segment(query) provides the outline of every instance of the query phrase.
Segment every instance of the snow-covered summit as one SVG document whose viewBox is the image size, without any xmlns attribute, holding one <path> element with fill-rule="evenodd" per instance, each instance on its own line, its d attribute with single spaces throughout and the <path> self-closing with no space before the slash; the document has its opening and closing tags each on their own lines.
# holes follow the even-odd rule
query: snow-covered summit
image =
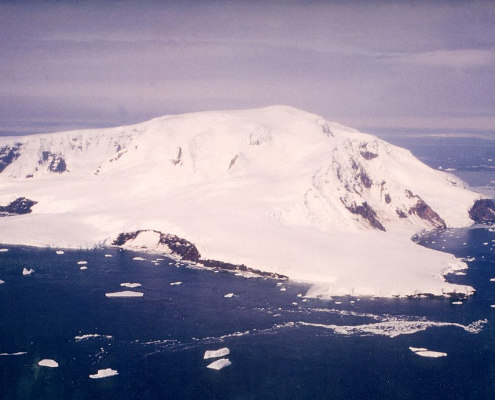
<svg viewBox="0 0 495 400">
<path fill-rule="evenodd" d="M 455 260 L 451 256 L 421 248 L 408 239 L 415 231 L 447 226 L 465 226 L 471 223 L 469 212 L 480 195 L 470 191 L 455 176 L 429 168 L 407 151 L 374 137 L 326 120 L 316 115 L 285 106 L 274 106 L 255 110 L 206 112 L 162 117 L 136 125 L 106 129 L 67 132 L 0 139 L 0 205 L 5 205 L 22 196 L 35 202 L 31 214 L 0 219 L 0 242 L 75 247 L 111 243 L 119 233 L 140 230 L 154 230 L 183 237 L 195 244 L 204 256 L 287 274 L 293 278 L 324 283 L 329 292 L 365 294 L 410 294 L 409 273 L 420 261 L 408 262 L 395 266 L 392 278 L 406 283 L 383 291 L 380 283 L 360 278 L 368 270 L 390 262 L 404 263 L 402 257 L 390 258 L 399 248 L 437 258 L 434 271 L 425 272 L 429 279 Z M 454 289 L 439 277 L 414 283 L 420 291 L 435 293 Z M 355 278 L 345 276 L 354 268 Z M 362 248 L 361 254 L 355 254 L 354 247 Z M 374 263 L 370 268 L 363 260 Z"/>
</svg>

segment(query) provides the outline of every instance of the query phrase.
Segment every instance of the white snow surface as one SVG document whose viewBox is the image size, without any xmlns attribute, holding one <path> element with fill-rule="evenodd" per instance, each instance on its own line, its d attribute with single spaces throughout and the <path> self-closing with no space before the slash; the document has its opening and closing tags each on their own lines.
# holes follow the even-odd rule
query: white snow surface
<svg viewBox="0 0 495 400">
<path fill-rule="evenodd" d="M 211 350 L 205 351 L 204 355 L 204 359 L 208 359 L 213 358 L 223 357 L 229 354 L 230 354 L 230 349 L 226 347 L 215 350 Z"/>
<path fill-rule="evenodd" d="M 37 363 L 39 364 L 37 365 L 51 368 L 56 368 L 60 365 L 54 360 L 50 359 L 43 359 Z"/>
<path fill-rule="evenodd" d="M 203 258 L 219 260 L 286 275 L 294 280 L 314 283 L 309 296 L 352 295 L 400 296 L 428 293 L 439 295 L 453 292 L 472 293 L 472 288 L 445 282 L 443 275 L 465 265 L 451 255 L 419 246 L 409 240 L 412 234 L 432 227 L 432 223 L 409 211 L 421 197 L 451 228 L 471 225 L 467 210 L 482 196 L 466 189 L 461 181 L 453 175 L 430 168 L 415 158 L 409 151 L 312 114 L 286 106 L 274 106 L 255 110 L 206 112 L 162 117 L 139 124 L 115 128 L 65 132 L 0 139 L 0 146 L 18 146 L 19 155 L 0 175 L 0 204 L 6 204 L 21 196 L 37 201 L 30 214 L 0 218 L 0 243 L 71 248 L 88 248 L 111 244 L 120 233 L 147 229 L 127 246 L 167 253 L 169 248 L 158 243 L 156 231 L 177 235 L 195 244 Z M 346 208 L 364 204 L 371 208 L 387 232 L 372 229 L 368 220 Z M 60 165 L 63 158 L 67 170 L 60 173 L 49 170 Z"/>
<path fill-rule="evenodd" d="M 90 373 L 89 378 L 94 379 L 99 379 L 113 376 L 118 375 L 118 371 L 110 368 L 105 368 L 107 369 L 102 369 L 98 370 L 96 374 L 91 374 Z"/>
<path fill-rule="evenodd" d="M 230 360 L 225 358 L 223 358 L 213 362 L 208 365 L 207 364 L 207 368 L 216 370 L 220 370 L 231 365 L 232 364 Z"/>
</svg>

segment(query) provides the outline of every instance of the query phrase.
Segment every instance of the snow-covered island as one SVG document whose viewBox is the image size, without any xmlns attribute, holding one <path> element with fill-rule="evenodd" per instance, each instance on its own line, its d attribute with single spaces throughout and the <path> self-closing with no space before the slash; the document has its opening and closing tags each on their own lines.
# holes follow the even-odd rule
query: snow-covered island
<svg viewBox="0 0 495 400">
<path fill-rule="evenodd" d="M 473 288 L 445 282 L 444 274 L 467 266 L 450 254 L 423 248 L 410 239 L 418 231 L 466 226 L 495 218 L 494 203 L 469 189 L 454 175 L 427 167 L 406 150 L 315 115 L 286 106 L 274 106 L 255 110 L 207 112 L 162 117 L 131 126 L 6 138 L 0 138 L 0 205 L 5 218 L 0 218 L 0 243 L 73 248 L 116 245 L 170 255 L 211 267 L 220 265 L 284 275 L 294 280 L 313 283 L 307 296 L 354 295 L 390 296 L 472 294 Z"/>
</svg>

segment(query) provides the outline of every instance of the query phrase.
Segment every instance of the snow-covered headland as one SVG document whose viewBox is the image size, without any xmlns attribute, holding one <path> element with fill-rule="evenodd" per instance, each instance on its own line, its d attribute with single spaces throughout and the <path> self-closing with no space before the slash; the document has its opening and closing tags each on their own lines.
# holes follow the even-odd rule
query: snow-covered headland
<svg viewBox="0 0 495 400">
<path fill-rule="evenodd" d="M 442 275 L 450 271 L 465 268 L 465 264 L 451 255 L 419 246 L 410 239 L 417 231 L 465 226 L 495 217 L 492 203 L 466 188 L 460 180 L 451 174 L 429 168 L 407 151 L 372 136 L 290 107 L 274 106 L 256 110 L 208 112 L 161 117 L 136 125 L 107 129 L 76 131 L 0 139 L 0 215 L 0 243 L 76 248 L 112 245 L 120 237 L 120 244 L 130 248 L 180 255 L 184 252 L 193 260 L 215 260 L 287 276 L 291 279 L 314 284 L 307 295 L 405 296 L 422 294 L 443 295 L 454 293 L 470 295 L 473 288 L 446 283 Z"/>
</svg>

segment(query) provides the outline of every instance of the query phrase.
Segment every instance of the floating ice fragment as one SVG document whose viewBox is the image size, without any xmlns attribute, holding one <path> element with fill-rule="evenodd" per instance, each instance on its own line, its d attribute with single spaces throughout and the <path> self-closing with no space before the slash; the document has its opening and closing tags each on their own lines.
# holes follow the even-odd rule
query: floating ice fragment
<svg viewBox="0 0 495 400">
<path fill-rule="evenodd" d="M 425 348 L 423 348 L 411 347 L 410 345 L 409 350 L 411 350 L 413 352 L 423 351 L 427 351 L 429 349 Z"/>
<path fill-rule="evenodd" d="M 84 335 L 76 336 L 73 338 L 77 341 L 86 340 L 86 339 L 102 337 L 107 339 L 111 339 L 114 338 L 110 335 L 91 334 L 86 334 Z"/>
<path fill-rule="evenodd" d="M 177 282 L 172 282 L 171 281 L 170 286 L 178 286 L 182 284 L 183 283 L 179 281 Z"/>
<path fill-rule="evenodd" d="M 118 371 L 110 368 L 105 368 L 107 369 L 102 369 L 98 370 L 96 374 L 92 374 L 88 376 L 92 379 L 99 379 L 113 376 L 118 375 Z"/>
<path fill-rule="evenodd" d="M 86 270 L 89 268 L 85 266 L 81 266 L 80 269 L 81 270 Z"/>
<path fill-rule="evenodd" d="M 139 257 L 134 257 L 133 260 L 138 261 L 146 261 L 146 259 L 142 257 L 141 257 L 137 256 Z"/>
<path fill-rule="evenodd" d="M 234 293 L 227 293 L 229 294 L 225 294 L 224 297 L 225 298 L 230 298 L 234 297 Z"/>
<path fill-rule="evenodd" d="M 232 364 L 230 360 L 228 359 L 223 358 L 218 360 L 217 360 L 208 365 L 207 368 L 213 369 L 216 370 L 221 370 L 222 368 L 230 366 Z"/>
<path fill-rule="evenodd" d="M 26 352 L 15 352 L 13 353 L 0 353 L 0 356 L 15 356 L 24 355 L 28 353 Z"/>
<path fill-rule="evenodd" d="M 281 291 L 286 291 L 286 288 L 285 287 L 281 287 L 280 290 Z"/>
<path fill-rule="evenodd" d="M 491 278 L 490 280 L 491 282 L 495 282 L 495 278 Z"/>
<path fill-rule="evenodd" d="M 281 282 L 277 282 L 276 286 L 280 287 L 281 286 L 284 284 Z"/>
<path fill-rule="evenodd" d="M 56 253 L 57 255 L 61 255 L 64 254 L 64 251 L 60 250 L 57 250 Z"/>
<path fill-rule="evenodd" d="M 35 272 L 33 269 L 31 269 L 23 268 L 22 274 L 25 275 L 29 275 Z"/>
<path fill-rule="evenodd" d="M 297 296 L 299 298 L 301 298 L 303 296 L 300 292 Z"/>
<path fill-rule="evenodd" d="M 342 302 L 340 301 L 335 301 L 335 304 L 338 305 L 342 304 Z"/>
<path fill-rule="evenodd" d="M 436 358 L 443 357 L 447 356 L 447 353 L 434 351 L 428 350 L 424 350 L 426 351 L 418 351 L 414 353 L 416 354 L 423 357 Z"/>
<path fill-rule="evenodd" d="M 113 257 L 112 256 L 111 254 L 105 254 L 104 257 L 109 258 Z"/>
<path fill-rule="evenodd" d="M 0 284 L 2 284 L 6 282 L 0 279 Z"/>
<path fill-rule="evenodd" d="M 296 302 L 292 302 L 292 305 L 296 306 L 299 304 Z"/>
<path fill-rule="evenodd" d="M 4 248 L 2 248 L 1 250 L 0 248 L 0 253 L 7 252 L 8 252 L 8 249 Z"/>
<path fill-rule="evenodd" d="M 120 286 L 124 287 L 133 288 L 139 287 L 143 286 L 139 283 L 135 283 L 125 282 L 126 283 L 121 283 Z"/>
<path fill-rule="evenodd" d="M 44 359 L 38 362 L 39 367 L 40 366 L 42 366 L 52 368 L 56 368 L 59 366 L 57 362 L 51 359 Z"/>
<path fill-rule="evenodd" d="M 225 347 L 217 350 L 211 350 L 205 351 L 204 355 L 204 359 L 208 359 L 222 357 L 227 355 L 231 353 L 230 352 L 229 348 Z"/>
<path fill-rule="evenodd" d="M 120 292 L 106 293 L 105 296 L 110 298 L 115 297 L 142 297 L 144 294 L 142 292 L 130 291 L 122 291 Z"/>
<path fill-rule="evenodd" d="M 89 263 L 86 261 L 80 260 L 82 261 L 78 261 L 77 264 L 80 265 L 85 265 Z"/>
<path fill-rule="evenodd" d="M 464 303 L 461 301 L 454 301 L 450 304 L 457 305 L 461 305 Z"/>
</svg>

